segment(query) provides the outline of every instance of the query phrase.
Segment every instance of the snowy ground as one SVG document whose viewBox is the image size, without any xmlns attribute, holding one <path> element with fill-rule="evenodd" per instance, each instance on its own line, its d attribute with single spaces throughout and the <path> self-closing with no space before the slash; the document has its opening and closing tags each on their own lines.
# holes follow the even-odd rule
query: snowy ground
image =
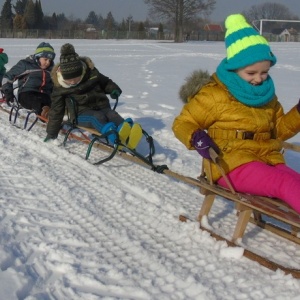
<svg viewBox="0 0 300 300">
<path fill-rule="evenodd" d="M 196 216 L 203 199 L 198 190 L 183 183 L 117 157 L 104 165 L 95 166 L 83 159 L 86 147 L 77 142 L 69 143 L 65 149 L 60 144 L 62 137 L 54 143 L 44 143 L 45 128 L 37 125 L 30 133 L 9 125 L 7 113 L 0 111 L 1 127 L 0 134 L 1 164 L 0 199 L 0 299 L 46 300 L 51 299 L 90 299 L 198 299 L 203 300 L 228 299 L 299 299 L 300 281 L 285 275 L 281 271 L 273 272 L 241 256 L 241 248 L 230 248 L 223 242 L 217 242 L 206 232 L 200 231 L 195 223 L 182 223 L 177 220 L 180 213 Z M 201 159 L 195 151 L 188 151 L 174 138 L 171 127 L 174 117 L 181 111 L 182 104 L 178 97 L 179 87 L 193 70 L 200 68 L 213 72 L 225 52 L 223 42 L 205 42 L 181 44 L 139 41 L 106 41 L 72 40 L 78 54 L 92 57 L 99 70 L 117 82 L 123 90 L 118 110 L 124 117 L 130 117 L 142 124 L 143 128 L 155 139 L 156 153 L 155 164 L 167 164 L 172 171 L 195 177 L 199 175 Z M 298 102 L 300 73 L 300 43 L 276 43 L 271 46 L 278 59 L 278 64 L 270 71 L 277 87 L 277 94 L 287 111 Z M 249 225 L 243 243 L 264 255 L 290 267 L 300 268 L 300 247 Z M 218 232 L 230 238 L 236 218 L 233 206 L 220 198 L 213 207 L 209 222 Z M 40 40 L 1 39 L 1 46 L 9 55 L 8 69 L 26 55 L 33 53 Z M 286 152 L 287 163 L 300 172 L 300 153 Z M 59 57 L 60 46 L 66 41 L 50 40 Z M 290 140 L 300 144 L 299 135 Z"/>
</svg>

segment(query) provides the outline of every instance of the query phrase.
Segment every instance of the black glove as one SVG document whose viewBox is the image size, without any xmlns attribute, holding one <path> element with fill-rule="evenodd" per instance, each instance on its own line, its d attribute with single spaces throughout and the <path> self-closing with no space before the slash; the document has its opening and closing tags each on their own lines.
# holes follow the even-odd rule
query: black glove
<svg viewBox="0 0 300 300">
<path fill-rule="evenodd" d="M 300 114 L 300 98 L 299 101 L 297 105 L 297 109 Z"/>
<path fill-rule="evenodd" d="M 14 97 L 13 88 L 11 84 L 10 84 L 7 83 L 2 86 L 2 90 L 5 96 L 5 99 L 8 105 L 9 105 L 14 102 Z"/>
<path fill-rule="evenodd" d="M 11 103 L 12 105 L 14 101 L 14 95 L 11 93 L 4 93 L 6 102 L 10 107 Z"/>
</svg>

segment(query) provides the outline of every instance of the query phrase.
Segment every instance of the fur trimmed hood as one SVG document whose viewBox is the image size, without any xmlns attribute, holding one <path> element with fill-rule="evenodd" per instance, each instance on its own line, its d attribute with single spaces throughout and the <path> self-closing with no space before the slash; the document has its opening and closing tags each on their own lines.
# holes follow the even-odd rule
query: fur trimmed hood
<svg viewBox="0 0 300 300">
<path fill-rule="evenodd" d="M 179 95 L 181 100 L 185 103 L 189 102 L 192 97 L 197 94 L 200 89 L 211 80 L 211 77 L 208 71 L 204 71 L 200 69 L 201 70 L 196 70 L 191 73 L 187 78 L 186 76 L 185 82 L 181 87 L 179 91 Z"/>
<path fill-rule="evenodd" d="M 53 67 L 53 68 L 51 72 L 51 76 L 53 83 L 55 87 L 59 87 L 62 85 L 59 82 L 57 74 L 60 66 L 60 62 Z M 86 69 L 94 70 L 95 66 L 92 60 L 88 57 L 80 57 L 80 59 L 87 67 Z"/>
</svg>

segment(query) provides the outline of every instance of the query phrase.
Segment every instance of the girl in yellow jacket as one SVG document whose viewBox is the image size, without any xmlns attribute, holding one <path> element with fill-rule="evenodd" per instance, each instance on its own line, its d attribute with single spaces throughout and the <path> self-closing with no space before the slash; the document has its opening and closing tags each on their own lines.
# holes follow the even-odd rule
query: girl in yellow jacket
<svg viewBox="0 0 300 300">
<path fill-rule="evenodd" d="M 211 147 L 222 156 L 223 166 L 228 177 L 236 191 L 258 195 L 278 198 L 283 200 L 300 213 L 300 174 L 285 165 L 285 161 L 281 151 L 283 141 L 292 137 L 300 131 L 300 102 L 287 113 L 285 113 L 275 94 L 274 84 L 268 70 L 276 63 L 276 58 L 272 52 L 267 41 L 250 26 L 242 15 L 229 15 L 225 22 L 226 30 L 225 42 L 227 50 L 227 56 L 219 65 L 216 71 L 205 85 L 199 89 L 195 78 L 189 83 L 188 102 L 183 108 L 179 116 L 174 120 L 173 129 L 175 136 L 189 149 L 196 149 L 201 156 L 210 159 L 209 148 Z M 212 179 L 222 186 L 227 187 L 225 180 L 213 163 L 212 168 Z"/>
</svg>

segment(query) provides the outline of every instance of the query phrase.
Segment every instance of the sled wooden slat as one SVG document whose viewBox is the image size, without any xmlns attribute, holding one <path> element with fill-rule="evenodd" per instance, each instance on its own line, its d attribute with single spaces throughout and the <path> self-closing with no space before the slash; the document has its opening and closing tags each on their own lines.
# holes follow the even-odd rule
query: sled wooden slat
<svg viewBox="0 0 300 300">
<path fill-rule="evenodd" d="M 211 174 L 210 165 L 207 161 L 203 163 L 204 169 L 201 176 L 198 179 L 200 191 L 205 197 L 198 216 L 198 221 L 201 222 L 201 220 L 204 216 L 208 216 L 210 211 L 217 196 L 220 196 L 226 200 L 234 202 L 237 213 L 237 221 L 232 236 L 232 241 L 234 242 L 243 237 L 248 223 L 250 222 L 262 228 L 270 231 L 280 236 L 290 240 L 300 245 L 300 237 L 298 236 L 300 231 L 300 215 L 284 202 L 280 200 L 276 199 L 251 195 L 240 193 L 233 194 L 232 192 L 213 183 L 206 176 L 206 174 Z"/>
<path fill-rule="evenodd" d="M 81 130 L 89 132 L 89 133 L 94 135 L 97 136 L 101 136 L 101 133 L 95 129 L 93 128 L 85 127 L 76 125 L 78 126 L 75 126 L 79 129 L 81 129 Z"/>
<path fill-rule="evenodd" d="M 237 223 L 235 228 L 234 231 L 232 239 L 234 241 L 243 236 L 250 218 L 253 210 L 244 205 L 239 205 L 237 206 L 239 209 L 239 213 Z"/>
</svg>

